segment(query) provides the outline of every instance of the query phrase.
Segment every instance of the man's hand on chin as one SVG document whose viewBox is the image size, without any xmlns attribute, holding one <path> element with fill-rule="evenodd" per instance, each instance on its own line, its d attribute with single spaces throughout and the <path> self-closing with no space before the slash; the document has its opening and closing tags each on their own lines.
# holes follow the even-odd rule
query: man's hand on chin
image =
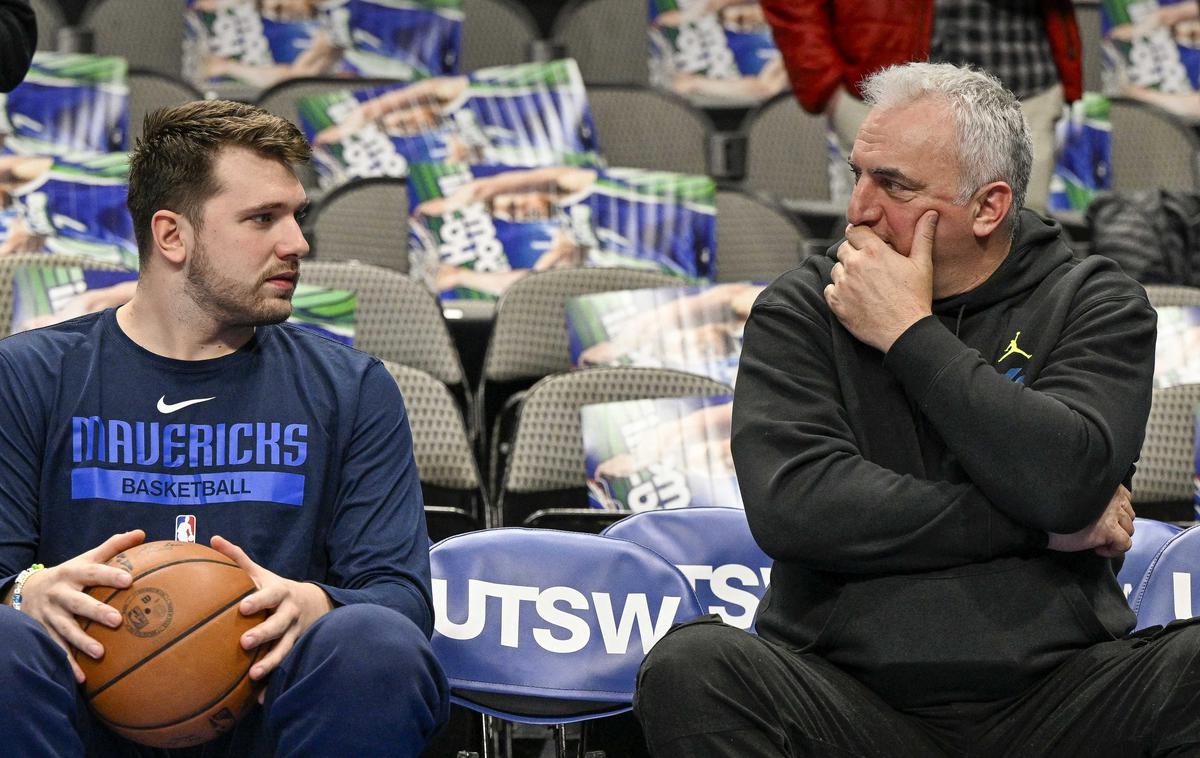
<svg viewBox="0 0 1200 758">
<path fill-rule="evenodd" d="M 886 353 L 898 337 L 913 324 L 931 313 L 933 278 L 932 254 L 938 214 L 931 209 L 919 219 L 910 254 L 906 256 L 896 251 L 865 226 L 850 226 L 837 254 L 838 261 L 831 271 L 832 284 L 826 286 L 824 296 L 832 312 L 857 339 Z"/>
</svg>

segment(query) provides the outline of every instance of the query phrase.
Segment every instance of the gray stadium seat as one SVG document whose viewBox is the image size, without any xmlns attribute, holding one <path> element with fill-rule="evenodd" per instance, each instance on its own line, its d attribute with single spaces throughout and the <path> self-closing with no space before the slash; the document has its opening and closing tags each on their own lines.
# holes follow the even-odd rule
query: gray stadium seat
<svg viewBox="0 0 1200 758">
<path fill-rule="evenodd" d="M 52 51 L 57 50 L 58 42 L 57 38 L 59 29 L 67 25 L 64 13 L 56 0 L 31 0 L 30 4 L 35 13 L 37 25 L 37 40 L 36 51 Z"/>
<path fill-rule="evenodd" d="M 589 84 L 615 84 L 644 86 L 649 84 L 649 63 L 648 8 L 645 2 L 634 0 L 575 0 L 561 9 L 556 18 L 550 35 L 555 43 L 564 47 L 567 55 L 578 62 L 584 81 Z"/>
<path fill-rule="evenodd" d="M 714 125 L 708 116 L 679 96 L 644 87 L 617 85 L 589 85 L 587 90 L 601 151 L 611 166 L 642 168 L 705 175 L 710 173 L 709 153 L 713 150 Z"/>
<path fill-rule="evenodd" d="M 510 0 L 463 0 L 463 18 L 461 52 L 458 69 L 459 73 L 470 73 L 480 68 L 499 65 L 523 63 L 529 60 L 531 46 L 538 37 L 537 25 L 527 8 Z"/>
<path fill-rule="evenodd" d="M 1102 78 L 1101 74 L 1103 65 L 1101 47 L 1102 40 L 1101 23 L 1101 8 L 1099 0 L 1074 0 L 1075 13 L 1080 34 L 1082 47 L 1083 83 L 1085 91 L 1102 92 Z"/>
<path fill-rule="evenodd" d="M 1139 515 L 1162 520 L 1187 520 L 1194 517 L 1193 506 L 1195 466 L 1195 443 L 1194 418 L 1197 405 L 1200 401 L 1200 384 L 1185 384 L 1154 390 L 1145 438 L 1132 485 L 1132 502 Z"/>
<path fill-rule="evenodd" d="M 178 105 L 192 100 L 203 99 L 202 93 L 191 85 L 181 80 L 163 73 L 149 69 L 131 69 L 128 74 L 129 92 L 129 144 L 131 149 L 137 139 L 142 136 L 144 117 L 150 113 L 162 107 Z"/>
<path fill-rule="evenodd" d="M 96 54 L 124 56 L 132 67 L 151 69 L 179 79 L 183 76 L 182 58 L 185 0 L 95 0 L 85 8 L 81 25 L 94 33 L 95 50 Z"/>
<path fill-rule="evenodd" d="M 4 327 L 0 332 L 0 337 L 7 335 L 12 327 L 12 322 L 14 299 L 14 275 L 17 269 L 23 266 L 46 267 L 60 266 L 109 271 L 121 271 L 125 269 L 118 265 L 100 262 L 89 258 L 63 255 L 49 255 L 42 253 L 13 253 L 0 257 L 0 324 Z"/>
<path fill-rule="evenodd" d="M 1145 289 L 1151 304 L 1154 308 L 1173 306 L 1200 306 L 1200 288 L 1178 285 L 1155 285 L 1145 285 Z"/>
<path fill-rule="evenodd" d="M 1177 117 L 1159 108 L 1132 99 L 1112 98 L 1110 114 L 1112 149 L 1112 190 L 1117 191 L 1155 188 L 1192 191 L 1200 190 L 1200 140 L 1189 125 Z"/>
<path fill-rule="evenodd" d="M 301 265 L 301 281 L 323 287 L 350 290 L 357 293 L 355 347 L 383 359 L 424 370 L 452 389 L 463 406 L 466 418 L 472 418 L 462 365 L 437 301 L 422 284 L 395 271 L 360 263 L 310 261 Z"/>
<path fill-rule="evenodd" d="M 798 266 L 807 253 L 804 233 L 792 218 L 781 208 L 769 199 L 733 190 L 719 190 L 716 197 L 717 217 L 717 282 L 753 281 L 770 281 L 782 273 Z"/>
<path fill-rule="evenodd" d="M 469 435 L 459 408 L 449 388 L 425 371 L 384 360 L 384 365 L 397 382 L 404 400 L 413 439 L 414 457 L 424 492 L 426 506 L 458 511 L 448 519 L 440 509 L 429 515 L 431 537 L 436 540 L 450 535 L 440 528 L 443 522 L 481 526 L 486 502 Z"/>
<path fill-rule="evenodd" d="M 494 495 L 501 526 L 519 526 L 536 510 L 552 507 L 585 507 L 585 465 L 579 408 L 586 404 L 660 397 L 706 396 L 732 394 L 732 388 L 710 378 L 668 369 L 632 367 L 601 367 L 554 374 L 541 380 L 529 390 L 521 404 L 511 441 L 497 440 L 493 442 L 493 461 L 502 476 L 502 484 Z M 509 446 L 506 456 L 496 449 L 501 443 Z"/>
<path fill-rule="evenodd" d="M 407 274 L 409 268 L 408 255 L 408 193 L 406 180 L 391 178 L 374 178 L 354 181 L 333 190 L 320 201 L 312 215 L 308 236 L 316 259 L 327 261 L 357 260 Z"/>
</svg>

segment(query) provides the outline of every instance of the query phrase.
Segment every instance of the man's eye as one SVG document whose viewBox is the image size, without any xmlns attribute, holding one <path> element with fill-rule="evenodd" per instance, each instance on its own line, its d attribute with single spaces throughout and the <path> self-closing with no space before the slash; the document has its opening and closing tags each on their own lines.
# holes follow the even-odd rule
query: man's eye
<svg viewBox="0 0 1200 758">
<path fill-rule="evenodd" d="M 256 222 L 265 224 L 270 223 L 273 219 L 272 214 L 268 213 L 260 213 L 252 216 L 252 220 L 256 221 Z"/>
</svg>

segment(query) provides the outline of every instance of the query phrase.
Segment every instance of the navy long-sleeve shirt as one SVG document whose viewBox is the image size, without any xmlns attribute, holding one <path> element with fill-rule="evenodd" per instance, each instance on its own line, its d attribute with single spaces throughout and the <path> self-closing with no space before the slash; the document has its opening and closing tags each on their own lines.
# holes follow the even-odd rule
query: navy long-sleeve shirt
<svg viewBox="0 0 1200 758">
<path fill-rule="evenodd" d="M 251 342 L 233 354 L 211 360 L 179 361 L 149 353 L 123 334 L 111 310 L 0 340 L 0 577 L 11 576 L 36 561 L 52 566 L 97 546 L 113 534 L 141 527 L 149 540 L 173 539 L 179 517 L 194 516 L 197 543 L 219 534 L 241 546 L 254 561 L 281 576 L 318 583 L 336 604 L 375 603 L 403 613 L 429 634 L 432 627 L 427 533 L 408 420 L 395 382 L 377 359 L 288 324 L 259 328 Z"/>
</svg>

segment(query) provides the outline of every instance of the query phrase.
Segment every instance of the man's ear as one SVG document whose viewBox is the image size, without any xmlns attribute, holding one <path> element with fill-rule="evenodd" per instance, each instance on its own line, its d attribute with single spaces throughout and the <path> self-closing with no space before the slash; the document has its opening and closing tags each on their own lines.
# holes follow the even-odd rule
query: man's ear
<svg viewBox="0 0 1200 758">
<path fill-rule="evenodd" d="M 1013 193 L 1011 187 L 1004 181 L 995 181 L 984 186 L 977 192 L 973 202 L 975 209 L 973 224 L 973 233 L 978 238 L 985 238 L 990 236 L 1002 223 L 1013 203 Z"/>
<path fill-rule="evenodd" d="M 166 209 L 156 211 L 152 217 L 150 223 L 152 236 L 156 247 L 160 254 L 174 265 L 182 265 L 187 256 L 187 252 L 191 247 L 193 236 L 193 230 L 189 221 L 181 214 Z"/>
</svg>

